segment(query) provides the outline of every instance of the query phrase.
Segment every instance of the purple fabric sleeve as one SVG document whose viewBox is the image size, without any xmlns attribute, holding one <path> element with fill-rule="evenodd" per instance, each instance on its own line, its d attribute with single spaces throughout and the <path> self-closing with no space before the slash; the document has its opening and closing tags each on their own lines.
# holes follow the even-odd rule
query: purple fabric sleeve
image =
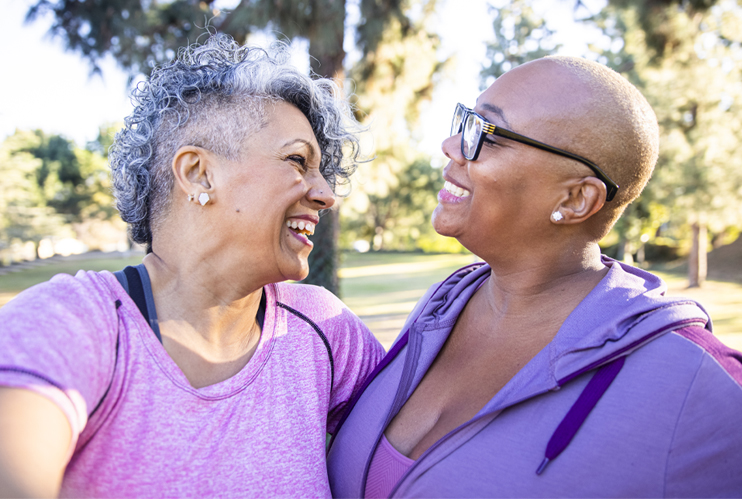
<svg viewBox="0 0 742 499">
<path fill-rule="evenodd" d="M 697 366 L 695 376 L 683 404 L 675 429 L 665 468 L 665 497 L 742 497 L 742 468 L 739 457 L 742 446 L 742 432 L 739 428 L 742 411 L 742 387 L 739 382 L 739 363 L 740 353 L 725 347 L 709 333 L 697 328 L 687 328 L 674 333 L 699 346 L 704 351 Z"/>
<path fill-rule="evenodd" d="M 696 326 L 680 329 L 675 332 L 696 344 L 704 350 L 719 363 L 724 370 L 740 385 L 742 385 L 742 353 L 723 344 L 719 339 L 706 329 Z"/>
</svg>

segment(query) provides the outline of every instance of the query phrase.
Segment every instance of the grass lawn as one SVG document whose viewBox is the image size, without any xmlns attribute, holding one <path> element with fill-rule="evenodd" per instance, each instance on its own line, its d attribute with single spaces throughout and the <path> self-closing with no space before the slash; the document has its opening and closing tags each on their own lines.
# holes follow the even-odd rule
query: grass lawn
<svg viewBox="0 0 742 499">
<path fill-rule="evenodd" d="M 387 254 L 370 254 L 346 253 L 340 271 L 342 297 L 350 308 L 359 315 L 387 349 L 399 332 L 406 317 L 416 302 L 429 286 L 443 279 L 456 269 L 476 261 L 472 255 L 436 255 L 393 253 Z M 703 288 L 686 289 L 687 282 L 684 275 L 664 270 L 655 271 L 668 283 L 668 294 L 676 296 L 686 296 L 702 303 L 713 318 L 716 333 L 723 342 L 742 351 L 742 283 L 707 281 Z M 78 269 L 95 270 L 118 270 L 128 265 L 141 263 L 141 255 L 125 258 L 112 258 L 97 254 L 95 258 L 77 258 L 52 262 L 47 265 L 0 276 L 0 306 L 25 288 L 46 280 L 57 273 L 64 272 L 74 274 Z"/>
<path fill-rule="evenodd" d="M 684 296 L 695 300 L 702 304 L 712 318 L 715 334 L 727 345 L 738 350 L 742 351 L 742 284 L 730 282 L 712 281 L 706 281 L 702 288 L 687 288 L 688 283 L 687 276 L 683 273 L 671 273 L 651 270 L 661 277 L 668 285 L 668 296 Z"/>
<path fill-rule="evenodd" d="M 346 304 L 360 317 L 374 333 L 385 348 L 389 348 L 401 329 L 407 316 L 417 301 L 432 284 L 442 280 L 458 268 L 475 262 L 475 256 L 468 254 L 462 255 L 390 254 L 371 254 L 347 253 L 345 257 L 339 274 L 341 281 L 341 295 Z"/>
<path fill-rule="evenodd" d="M 84 258 L 77 257 L 54 261 L 38 261 L 33 263 L 41 265 L 16 272 L 0 275 L 0 307 L 21 291 L 36 284 L 49 280 L 53 276 L 60 273 L 74 274 L 81 269 L 97 271 L 104 270 L 120 270 L 129 265 L 136 265 L 141 263 L 142 255 L 114 258 L 108 257 L 104 254 L 96 254 L 92 257 Z"/>
</svg>

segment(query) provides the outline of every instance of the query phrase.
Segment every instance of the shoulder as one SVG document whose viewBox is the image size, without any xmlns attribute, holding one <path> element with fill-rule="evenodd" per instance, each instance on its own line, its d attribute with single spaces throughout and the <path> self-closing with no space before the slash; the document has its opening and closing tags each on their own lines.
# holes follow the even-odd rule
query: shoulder
<svg viewBox="0 0 742 499">
<path fill-rule="evenodd" d="M 742 458 L 742 434 L 739 430 L 739 415 L 742 411 L 742 354 L 724 345 L 708 331 L 698 327 L 678 329 L 664 338 L 668 355 L 678 354 L 677 361 L 688 360 L 686 368 L 692 376 L 687 386 L 687 391 L 678 415 L 666 466 L 666 496 L 686 496 L 709 497 L 726 495 L 733 490 L 742 490 L 742 476 L 739 472 L 739 463 Z M 703 461 L 702 469 L 697 465 Z"/>
<path fill-rule="evenodd" d="M 276 285 L 276 305 L 309 325 L 316 331 L 323 334 L 333 344 L 333 348 L 347 349 L 356 344 L 365 349 L 370 345 L 374 347 L 378 346 L 378 342 L 370 331 L 357 315 L 350 310 L 339 298 L 324 288 L 312 285 L 281 283 Z"/>
<path fill-rule="evenodd" d="M 7 321 L 16 318 L 35 321 L 53 318 L 57 321 L 64 318 L 73 321 L 85 318 L 92 321 L 101 320 L 108 322 L 115 317 L 117 294 L 115 290 L 118 285 L 114 276 L 107 272 L 92 272 L 80 271 L 74 276 L 67 274 L 58 274 L 50 280 L 27 289 L 19 294 L 2 308 L 2 313 Z"/>
<path fill-rule="evenodd" d="M 310 318 L 315 321 L 324 321 L 342 314 L 346 311 L 352 313 L 342 301 L 323 287 L 313 285 L 289 283 L 275 283 L 276 291 L 276 305 L 285 309 L 294 310 Z"/>
<path fill-rule="evenodd" d="M 682 350 L 698 359 L 697 368 L 698 372 L 695 383 L 703 381 L 698 378 L 698 374 L 712 377 L 714 384 L 722 383 L 742 398 L 742 353 L 727 346 L 708 330 L 697 325 L 676 330 L 665 338 L 668 347 L 672 344 L 675 350 Z"/>
<path fill-rule="evenodd" d="M 75 276 L 60 274 L 46 282 L 25 290 L 0 309 L 0 322 L 2 329 L 0 336 L 0 384 L 33 389 L 55 401 L 67 415 L 73 428 L 77 432 L 87 417 L 87 410 L 95 407 L 108 386 L 115 360 L 118 329 L 117 299 L 117 280 L 109 273 L 81 272 Z M 17 378 L 16 373 L 24 374 L 24 378 Z M 58 391 L 48 389 L 47 385 L 55 387 Z"/>
<path fill-rule="evenodd" d="M 636 370 L 637 380 L 642 379 L 647 382 L 646 390 L 652 394 L 653 384 L 669 387 L 680 397 L 679 403 L 685 402 L 684 411 L 689 408 L 688 402 L 696 398 L 707 398 L 723 396 L 731 403 L 739 404 L 738 409 L 742 412 L 742 353 L 725 345 L 709 331 L 698 325 L 679 328 L 655 338 L 647 342 L 628 355 L 627 366 L 631 366 L 631 370 Z"/>
<path fill-rule="evenodd" d="M 485 262 L 479 262 L 457 269 L 444 280 L 431 285 L 418 301 L 409 315 L 403 329 L 404 331 L 418 316 L 428 314 L 433 312 L 440 313 L 445 309 L 445 305 L 450 303 L 458 298 L 460 294 L 471 295 L 465 291 L 477 288 L 490 273 L 490 268 Z"/>
</svg>

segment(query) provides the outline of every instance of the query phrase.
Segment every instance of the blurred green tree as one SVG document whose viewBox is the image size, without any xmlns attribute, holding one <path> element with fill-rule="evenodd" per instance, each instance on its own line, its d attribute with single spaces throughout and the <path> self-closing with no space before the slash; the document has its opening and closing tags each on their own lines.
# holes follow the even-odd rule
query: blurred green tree
<svg viewBox="0 0 742 499">
<path fill-rule="evenodd" d="M 374 143 L 375 154 L 372 168 L 363 168 L 358 174 L 352 195 L 343 202 L 342 211 L 345 245 L 351 244 L 350 238 L 366 239 L 373 249 L 414 249 L 420 236 L 433 232 L 428 220 L 437 203 L 436 192 L 442 185 L 441 172 L 430 166 L 430 158 L 421 156 L 415 147 L 416 139 L 414 131 L 419 120 L 422 104 L 431 98 L 436 76 L 446 65 L 446 61 L 439 61 L 437 50 L 441 42 L 429 27 L 436 5 L 435 0 L 416 4 L 423 7 L 413 16 L 403 12 L 404 17 L 391 19 L 383 28 L 374 28 L 376 43 L 364 45 L 361 59 L 349 72 L 350 80 L 356 83 L 355 103 L 359 120 L 369 126 Z M 368 31 L 373 27 L 367 22 L 362 26 Z"/>
<path fill-rule="evenodd" d="M 483 89 L 487 87 L 498 77 L 509 70 L 526 62 L 555 53 L 559 46 L 553 39 L 553 31 L 549 29 L 544 19 L 534 11 L 532 0 L 513 0 L 498 7 L 493 6 L 489 7 L 495 16 L 493 24 L 495 39 L 487 45 L 487 57 L 488 63 L 481 72 Z"/>
<path fill-rule="evenodd" d="M 39 138 L 35 132 L 17 132 L 8 138 L 0 145 L 0 209 L 0 264 L 8 264 L 11 260 L 5 251 L 13 245 L 31 241 L 37 249 L 40 241 L 45 237 L 58 235 L 65 231 L 66 219 L 48 204 L 40 178 L 49 178 L 48 165 L 28 151 L 39 146 Z"/>
<path fill-rule="evenodd" d="M 117 217 L 113 201 L 106 159 L 94 150 L 81 149 L 60 135 L 49 135 L 40 130 L 30 131 L 18 131 L 6 139 L 0 147 L 0 202 L 0 248 L 8 248 L 11 244 L 29 241 L 34 242 L 38 251 L 38 244 L 42 239 L 74 235 L 73 225 L 93 220 L 110 221 Z"/>
<path fill-rule="evenodd" d="M 636 238 L 648 239 L 662 223 L 690 227 L 691 249 L 689 260 L 689 286 L 700 286 L 706 277 L 707 229 L 722 233 L 730 226 L 742 224 L 742 159 L 738 139 L 742 130 L 742 76 L 739 63 L 742 58 L 741 38 L 742 8 L 734 2 L 692 1 L 670 6 L 665 2 L 620 0 L 611 3 L 596 20 L 610 38 L 622 40 L 621 50 L 606 54 L 606 60 L 639 87 L 655 109 L 661 129 L 660 157 L 654 176 L 642 196 L 627 212 L 618 224 L 628 245 L 633 239 L 636 248 L 642 244 Z"/>
<path fill-rule="evenodd" d="M 388 186 L 383 195 L 371 193 L 367 193 L 359 200 L 360 205 L 354 213 L 343 217 L 343 229 L 342 237 L 347 246 L 360 239 L 368 241 L 369 248 L 376 250 L 407 250 L 417 247 L 421 237 L 433 237 L 434 232 L 429 219 L 437 204 L 436 192 L 443 183 L 441 169 L 432 167 L 426 158 L 420 158 L 396 173 L 394 177 L 395 182 Z"/>
<path fill-rule="evenodd" d="M 103 219 L 109 219 L 115 215 L 107 166 L 104 157 L 97 152 L 76 147 L 74 143 L 59 135 L 49 135 L 39 129 L 32 132 L 20 132 L 20 136 L 24 138 L 22 146 L 15 153 L 28 153 L 40 162 L 35 172 L 35 177 L 42 197 L 37 202 L 53 209 L 71 223 L 80 222 L 84 219 L 92 217 Z"/>
</svg>

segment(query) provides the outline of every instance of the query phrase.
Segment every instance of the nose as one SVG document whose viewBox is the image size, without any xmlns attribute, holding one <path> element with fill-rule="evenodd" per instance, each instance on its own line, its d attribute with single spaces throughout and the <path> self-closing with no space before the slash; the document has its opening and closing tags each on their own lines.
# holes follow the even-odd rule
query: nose
<svg viewBox="0 0 742 499">
<path fill-rule="evenodd" d="M 335 196 L 326 179 L 319 173 L 313 175 L 310 181 L 310 188 L 307 194 L 308 199 L 312 204 L 319 205 L 319 209 L 330 209 L 335 203 Z"/>
<path fill-rule="evenodd" d="M 442 143 L 442 151 L 446 157 L 455 162 L 462 165 L 466 163 L 466 160 L 461 152 L 461 133 L 453 135 L 445 139 Z"/>
</svg>

